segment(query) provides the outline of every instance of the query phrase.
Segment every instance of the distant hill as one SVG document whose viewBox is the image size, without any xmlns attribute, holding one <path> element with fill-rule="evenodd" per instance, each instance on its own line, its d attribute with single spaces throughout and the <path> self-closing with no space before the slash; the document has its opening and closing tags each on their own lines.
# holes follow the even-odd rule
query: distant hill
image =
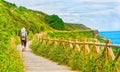
<svg viewBox="0 0 120 72">
<path fill-rule="evenodd" d="M 65 23 L 64 21 L 64 26 L 66 27 L 62 30 L 91 30 L 91 28 L 89 28 L 83 24 L 70 23 Z M 45 17 L 47 16 L 51 16 L 53 15 L 48 15 L 44 13 L 39 11 L 36 11 L 30 10 L 38 14 L 39 15 L 44 15 Z M 59 17 L 58 18 L 59 20 Z M 59 26 L 58 25 L 58 27 L 59 27 Z"/>
<path fill-rule="evenodd" d="M 89 28 L 83 24 L 70 23 L 65 23 L 66 30 L 91 30 L 91 28 Z"/>
</svg>

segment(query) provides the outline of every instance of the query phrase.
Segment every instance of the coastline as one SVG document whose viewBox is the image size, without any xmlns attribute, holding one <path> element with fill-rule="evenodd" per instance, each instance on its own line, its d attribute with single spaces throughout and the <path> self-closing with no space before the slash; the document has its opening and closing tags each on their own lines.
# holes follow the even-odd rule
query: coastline
<svg viewBox="0 0 120 72">
<path fill-rule="evenodd" d="M 120 40 L 119 34 L 120 36 L 120 31 L 100 31 L 99 34 L 102 38 L 103 39 L 105 40 L 108 39 L 110 40 L 112 44 L 120 44 L 119 38 Z"/>
</svg>

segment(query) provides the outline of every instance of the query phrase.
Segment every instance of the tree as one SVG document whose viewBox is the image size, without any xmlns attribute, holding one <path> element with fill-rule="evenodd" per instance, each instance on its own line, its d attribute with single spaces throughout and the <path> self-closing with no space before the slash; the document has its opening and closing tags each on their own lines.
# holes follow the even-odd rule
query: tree
<svg viewBox="0 0 120 72">
<path fill-rule="evenodd" d="M 50 26 L 55 29 L 60 30 L 64 30 L 65 28 L 65 26 L 63 20 L 56 15 L 49 15 L 51 16 L 48 15 L 46 16 L 45 17 L 45 22 L 49 24 L 49 26 Z"/>
</svg>

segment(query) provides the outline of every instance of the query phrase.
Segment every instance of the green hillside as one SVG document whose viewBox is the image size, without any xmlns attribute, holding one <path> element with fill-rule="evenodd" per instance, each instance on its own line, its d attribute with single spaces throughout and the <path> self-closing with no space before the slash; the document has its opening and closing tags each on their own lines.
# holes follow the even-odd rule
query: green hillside
<svg viewBox="0 0 120 72">
<path fill-rule="evenodd" d="M 62 38 L 67 40 L 69 38 L 73 39 L 71 40 L 79 39 L 77 40 L 81 41 L 85 38 L 87 38 L 89 40 L 93 37 L 92 30 L 88 30 L 84 31 L 60 31 L 52 32 L 48 32 L 47 36 L 46 34 L 46 39 L 47 37 L 61 39 Z"/>
<path fill-rule="evenodd" d="M 5 23 L 13 25 L 17 25 L 18 29 L 19 30 L 22 26 L 23 28 L 23 26 L 27 28 L 27 30 L 34 31 L 32 32 L 37 32 L 47 30 L 53 30 L 53 28 L 59 30 L 65 30 L 65 26 L 66 26 L 66 30 L 71 30 L 78 29 L 82 30 L 85 29 L 89 29 L 83 25 L 80 25 L 82 24 L 76 26 L 76 25 L 71 24 L 71 25 L 67 23 L 64 24 L 63 20 L 56 15 L 48 15 L 42 12 L 30 10 L 26 8 L 21 6 L 19 7 L 18 7 L 14 4 L 9 3 L 4 1 L 4 2 L 1 0 L 0 7 L 1 5 L 0 10 L 0 17 L 1 15 L 0 19 L 1 19 L 0 23 Z"/>
<path fill-rule="evenodd" d="M 23 26 L 26 27 L 27 30 L 29 35 L 32 33 L 33 33 L 50 30 L 55 30 L 53 29 L 46 24 L 45 23 L 42 19 L 44 19 L 44 14 L 40 13 L 42 14 L 42 16 L 38 16 L 37 13 L 34 12 L 29 10 L 24 7 L 18 7 L 14 4 L 9 3 L 3 0 L 0 0 L 0 72 L 24 72 L 24 68 L 23 63 L 21 59 L 21 56 L 20 56 L 18 51 L 16 50 L 17 46 L 15 45 L 19 42 L 19 38 L 17 37 L 19 34 L 20 30 Z"/>
<path fill-rule="evenodd" d="M 91 30 L 91 29 L 87 27 L 83 24 L 79 24 L 71 23 L 65 23 L 66 30 Z"/>
<path fill-rule="evenodd" d="M 26 29 L 31 31 L 35 33 L 36 32 L 42 31 L 45 30 L 49 30 L 53 29 L 51 28 L 46 24 L 45 23 L 43 20 L 45 15 L 41 13 L 43 15 L 39 16 L 38 15 L 38 14 L 25 8 L 26 7 L 19 6 L 21 7 L 16 7 L 15 5 L 1 0 L 0 5 L 1 6 L 0 9 L 0 24 L 2 24 L 6 25 L 10 27 L 11 26 L 15 26 L 17 27 L 12 27 L 13 30 L 14 28 L 19 30 L 20 28 L 24 26 L 25 28 L 26 26 Z M 17 33 L 17 30 L 16 31 Z"/>
<path fill-rule="evenodd" d="M 20 31 L 20 29 L 23 27 L 25 27 L 27 30 L 29 37 L 30 40 L 30 36 L 32 40 L 32 35 L 36 34 L 34 33 L 39 33 L 43 31 L 50 31 L 67 30 L 71 30 L 78 29 L 83 30 L 83 26 L 82 28 L 81 26 L 82 29 L 78 28 L 77 29 L 74 27 L 76 27 L 75 25 L 71 25 L 65 24 L 61 18 L 60 19 L 58 15 L 48 15 L 42 12 L 38 11 L 34 11 L 21 6 L 18 7 L 14 4 L 12 4 L 3 0 L 0 0 L 0 72 L 24 72 L 24 67 L 20 56 L 18 51 L 16 49 L 17 46 L 16 46 L 19 42 L 19 36 L 18 38 Z"/>
<path fill-rule="evenodd" d="M 45 33 L 47 33 L 46 37 L 54 38 L 55 37 L 58 39 L 62 38 L 61 37 L 65 39 L 71 38 L 72 40 L 77 39 L 80 41 L 81 41 L 86 38 L 87 39 L 91 39 L 93 36 L 93 31 L 89 28 L 81 24 L 64 23 L 64 22 L 58 15 L 52 14 L 54 15 L 49 15 L 42 12 L 38 11 L 31 10 L 21 6 L 18 7 L 14 4 L 12 4 L 3 0 L 0 0 L 0 72 L 25 72 L 24 69 L 23 61 L 22 60 L 20 54 L 16 48 L 17 48 L 17 44 L 21 43 L 20 42 L 19 37 L 20 30 L 23 26 L 24 27 L 26 28 L 28 33 L 29 39 L 32 39 L 34 34 L 39 33 L 45 31 Z M 63 64 L 67 65 L 73 69 L 82 71 L 83 72 L 87 72 L 91 71 L 96 72 L 106 72 L 111 71 L 109 72 L 114 72 L 117 70 L 117 66 L 111 61 L 111 63 L 105 63 L 105 59 L 101 58 L 105 56 L 99 57 L 94 58 L 91 54 L 89 54 L 86 56 L 81 52 L 75 51 L 69 48 L 64 48 L 59 44 L 58 46 L 54 47 L 52 47 L 52 43 L 50 44 L 43 44 L 38 41 L 34 42 L 33 40 L 33 44 L 32 42 L 31 47 L 34 53 L 44 56 L 51 59 L 51 60 L 59 62 L 59 64 Z M 96 37 L 100 40 L 101 37 Z M 74 30 L 76 31 L 73 31 Z"/>
<path fill-rule="evenodd" d="M 54 30 L 53 27 L 54 29 L 53 24 L 57 25 L 56 24 L 58 23 L 63 24 L 61 26 L 63 25 L 64 27 L 64 24 L 62 20 L 56 15 L 48 15 L 41 12 L 39 12 L 27 9 L 28 8 L 22 7 L 23 6 L 18 7 L 14 4 L 12 4 L 3 0 L 0 0 L 0 72 L 24 72 L 24 67 L 20 56 L 18 51 L 15 49 L 17 48 L 16 44 L 19 43 L 19 37 L 17 37 L 19 34 L 21 28 L 24 27 L 26 28 L 29 36 L 33 34 L 38 33 L 42 31 L 47 31 L 51 30 L 54 31 L 56 29 L 60 30 L 62 28 L 58 29 L 58 27 L 54 27 L 56 28 Z M 62 31 L 64 28 L 63 26 L 63 28 Z M 55 21 L 54 19 L 55 17 Z"/>
</svg>

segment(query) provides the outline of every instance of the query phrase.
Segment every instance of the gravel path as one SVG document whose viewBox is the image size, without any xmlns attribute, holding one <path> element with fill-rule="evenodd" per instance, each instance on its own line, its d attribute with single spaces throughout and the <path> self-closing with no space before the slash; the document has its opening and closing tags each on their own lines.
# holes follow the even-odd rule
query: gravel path
<svg viewBox="0 0 120 72">
<path fill-rule="evenodd" d="M 60 65 L 58 65 L 58 64 L 47 59 L 40 56 L 38 56 L 32 53 L 29 47 L 30 43 L 30 42 L 26 45 L 28 45 L 26 51 L 25 52 L 21 52 L 21 47 L 22 46 L 18 45 L 18 49 L 20 52 L 24 63 L 25 69 L 26 72 L 74 72 L 72 71 L 67 67 Z"/>
</svg>

